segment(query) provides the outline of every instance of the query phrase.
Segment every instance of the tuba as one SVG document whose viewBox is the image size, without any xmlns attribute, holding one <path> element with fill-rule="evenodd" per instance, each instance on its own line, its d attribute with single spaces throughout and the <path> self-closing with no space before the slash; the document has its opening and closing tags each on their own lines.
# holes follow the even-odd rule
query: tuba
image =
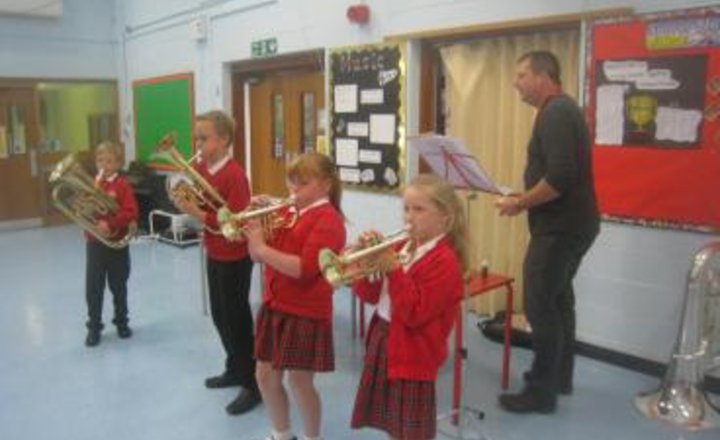
<svg viewBox="0 0 720 440">
<path fill-rule="evenodd" d="M 97 221 L 103 217 L 115 213 L 119 208 L 116 200 L 104 192 L 95 184 L 95 180 L 91 177 L 78 161 L 75 154 L 70 154 L 56 164 L 49 178 L 49 183 L 53 186 L 52 193 L 52 199 L 54 204 L 59 210 L 108 247 L 118 249 L 127 246 L 137 230 L 137 224 L 134 222 L 129 225 L 127 233 L 122 237 L 105 236 L 102 231 L 97 228 Z"/>
<path fill-rule="evenodd" d="M 179 174 L 170 175 L 166 180 L 166 188 L 171 199 L 184 199 L 192 202 L 199 206 L 203 206 L 216 212 L 226 204 L 225 200 L 203 177 L 192 165 L 200 156 L 200 150 L 187 161 L 175 147 L 176 141 L 174 133 L 170 133 L 162 137 L 155 148 L 155 156 L 166 160 L 179 170 Z"/>
<path fill-rule="evenodd" d="M 335 288 L 352 283 L 363 278 L 374 277 L 387 271 L 380 264 L 380 258 L 386 250 L 390 249 L 395 245 L 407 240 L 409 236 L 407 229 L 403 228 L 383 238 L 376 243 L 366 247 L 355 245 L 349 247 L 341 253 L 337 254 L 327 248 L 321 250 L 318 256 L 319 267 L 325 279 Z M 402 264 L 404 259 L 399 259 Z"/>
<path fill-rule="evenodd" d="M 272 237 L 277 230 L 291 228 L 296 222 L 298 215 L 293 198 L 278 199 L 270 198 L 251 203 L 245 210 L 235 213 L 226 208 L 221 208 L 218 212 L 218 220 L 221 232 L 226 239 L 233 241 L 243 240 L 244 236 L 244 230 L 248 222 L 256 219 L 261 221 L 266 237 Z"/>
<path fill-rule="evenodd" d="M 657 390 L 639 395 L 635 400 L 635 406 L 648 418 L 662 420 L 681 427 L 692 429 L 702 429 L 720 426 L 720 416 L 717 405 L 711 401 L 702 386 L 706 372 L 720 366 L 720 242 L 714 242 L 704 247 L 697 252 L 687 276 L 686 292 L 678 337 L 663 380 Z"/>
</svg>

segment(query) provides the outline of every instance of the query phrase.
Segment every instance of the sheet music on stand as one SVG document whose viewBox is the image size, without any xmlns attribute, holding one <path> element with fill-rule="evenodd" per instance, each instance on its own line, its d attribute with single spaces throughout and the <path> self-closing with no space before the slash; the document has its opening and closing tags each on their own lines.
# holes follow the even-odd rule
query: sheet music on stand
<svg viewBox="0 0 720 440">
<path fill-rule="evenodd" d="M 473 190 L 500 195 L 506 195 L 512 193 L 509 188 L 497 185 L 479 163 L 476 158 L 469 153 L 462 140 L 454 137 L 435 134 L 426 134 L 424 135 L 407 137 L 409 146 L 416 149 L 420 155 L 435 173 L 443 177 L 454 187 L 458 189 Z"/>
<path fill-rule="evenodd" d="M 408 144 L 410 148 L 415 148 L 431 169 L 435 173 L 444 178 L 455 188 L 470 191 L 466 196 L 468 224 L 470 224 L 469 213 L 469 206 L 470 200 L 474 199 L 477 191 L 500 195 L 510 194 L 512 190 L 497 185 L 468 151 L 463 142 L 457 138 L 434 134 L 408 137 Z M 457 409 L 453 408 L 447 413 L 438 416 L 438 433 L 444 436 L 458 440 L 490 440 L 480 423 L 484 418 L 484 412 L 465 404 L 464 392 L 467 387 L 462 387 Z M 462 319 L 459 325 L 461 334 L 466 333 L 469 295 L 465 288 L 463 301 L 461 306 Z M 460 352 L 461 360 L 461 383 L 465 382 L 467 350 L 463 341 L 460 347 L 456 347 Z"/>
</svg>

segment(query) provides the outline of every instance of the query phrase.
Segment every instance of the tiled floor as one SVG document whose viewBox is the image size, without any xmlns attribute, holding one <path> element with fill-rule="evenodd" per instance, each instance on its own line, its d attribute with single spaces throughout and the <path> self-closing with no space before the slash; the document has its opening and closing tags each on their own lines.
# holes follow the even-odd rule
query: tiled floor
<svg viewBox="0 0 720 440">
<path fill-rule="evenodd" d="M 236 390 L 206 390 L 202 379 L 220 371 L 222 355 L 210 318 L 204 315 L 200 290 L 200 257 L 198 247 L 178 249 L 166 244 L 143 240 L 133 243 L 130 294 L 131 323 L 136 334 L 129 340 L 119 340 L 112 328 L 106 329 L 100 347 L 89 349 L 84 346 L 84 244 L 78 228 L 71 226 L 0 233 L 0 428 L 0 439 L 139 440 L 263 439 L 269 427 L 262 407 L 244 416 L 228 417 L 222 408 L 234 397 Z M 521 416 L 504 413 L 497 408 L 501 346 L 487 341 L 473 329 L 468 329 L 469 355 L 466 394 L 469 403 L 485 411 L 486 417 L 480 425 L 490 440 L 554 439 L 718 440 L 720 430 L 693 432 L 679 430 L 640 416 L 631 404 L 636 393 L 657 386 L 658 380 L 585 358 L 578 359 L 575 394 L 561 398 L 557 414 Z M 372 430 L 351 431 L 348 424 L 362 357 L 362 343 L 351 338 L 349 295 L 345 290 L 336 294 L 335 340 L 338 371 L 319 376 L 318 384 L 323 399 L 325 439 L 381 439 L 385 436 Z M 518 388 L 520 375 L 529 361 L 529 353 L 521 348 L 513 350 L 511 386 Z M 449 365 L 444 368 L 438 387 L 440 413 L 449 407 L 451 382 Z M 110 315 L 109 293 L 106 298 L 105 317 Z M 252 297 L 256 306 L 259 297 L 256 284 Z M 300 426 L 294 412 L 295 428 Z"/>
</svg>

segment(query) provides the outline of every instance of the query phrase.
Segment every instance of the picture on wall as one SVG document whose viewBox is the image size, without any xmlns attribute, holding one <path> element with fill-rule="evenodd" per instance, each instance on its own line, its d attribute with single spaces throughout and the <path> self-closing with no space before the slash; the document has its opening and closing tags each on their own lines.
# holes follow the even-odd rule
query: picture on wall
<svg viewBox="0 0 720 440">
<path fill-rule="evenodd" d="M 396 45 L 370 45 L 333 50 L 330 55 L 330 105 L 331 109 L 330 120 L 331 155 L 336 165 L 340 178 L 344 183 L 374 189 L 394 189 L 400 186 L 402 173 L 403 132 L 402 94 L 404 90 L 404 63 L 400 48 Z"/>
<path fill-rule="evenodd" d="M 707 55 L 689 55 L 685 56 L 666 56 L 650 58 L 636 58 L 598 61 L 595 68 L 596 78 L 595 145 L 650 146 L 660 148 L 699 148 L 703 115 L 705 80 L 707 69 Z"/>
</svg>

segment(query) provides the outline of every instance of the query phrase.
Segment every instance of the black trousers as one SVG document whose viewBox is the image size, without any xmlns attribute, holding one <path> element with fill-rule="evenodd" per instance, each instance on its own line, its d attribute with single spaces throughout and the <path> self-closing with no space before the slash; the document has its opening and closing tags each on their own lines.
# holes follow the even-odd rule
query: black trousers
<svg viewBox="0 0 720 440">
<path fill-rule="evenodd" d="M 536 236 L 531 237 L 523 267 L 525 312 L 532 329 L 532 339 L 534 356 L 530 372 L 529 390 L 542 399 L 553 401 L 556 397 L 558 388 L 571 386 L 573 377 L 575 332 L 576 325 L 573 280 L 583 257 L 594 241 L 596 234 L 582 236 L 557 234 Z"/>
<path fill-rule="evenodd" d="M 103 302 L 106 280 L 113 297 L 114 311 L 113 323 L 117 326 L 128 325 L 127 284 L 130 272 L 130 255 L 128 246 L 121 249 L 115 249 L 108 247 L 96 240 L 88 240 L 86 246 L 86 299 L 88 311 L 88 320 L 86 324 L 89 330 L 101 330 L 103 327 L 102 316 Z"/>
<path fill-rule="evenodd" d="M 253 318 L 249 300 L 250 281 L 253 261 L 247 257 L 241 260 L 231 261 L 220 261 L 207 258 L 207 272 L 209 291 L 211 315 L 226 353 L 225 372 L 238 378 L 245 388 L 256 390 L 254 350 Z"/>
</svg>

